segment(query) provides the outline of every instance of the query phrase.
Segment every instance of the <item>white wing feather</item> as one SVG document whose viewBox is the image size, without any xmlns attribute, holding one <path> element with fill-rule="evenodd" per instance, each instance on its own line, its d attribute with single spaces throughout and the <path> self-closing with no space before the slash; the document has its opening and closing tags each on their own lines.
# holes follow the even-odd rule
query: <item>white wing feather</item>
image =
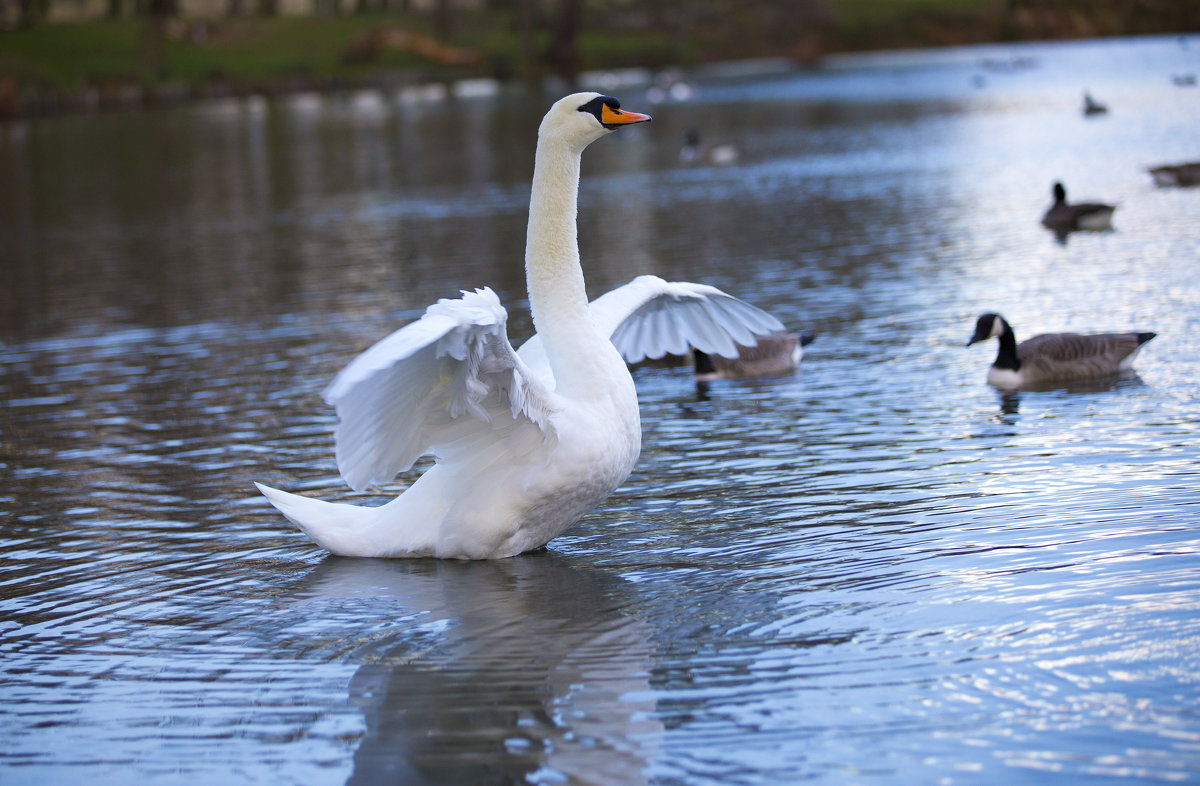
<svg viewBox="0 0 1200 786">
<path fill-rule="evenodd" d="M 511 438 L 513 425 L 535 426 L 543 442 L 554 440 L 549 416 L 556 410 L 553 375 L 539 337 L 535 335 L 515 353 L 506 334 L 507 313 L 492 290 L 484 287 L 455 300 L 441 299 L 420 319 L 389 335 L 351 361 L 325 390 L 325 399 L 336 408 L 340 419 L 335 435 L 337 463 L 345 482 L 357 492 L 391 480 L 397 473 L 409 469 L 419 456 L 461 450 L 484 457 L 488 445 Z M 684 282 L 668 282 L 655 276 L 641 276 L 591 302 L 590 314 L 628 362 L 688 352 L 689 347 L 727 357 L 737 357 L 737 345 L 754 346 L 759 335 L 785 329 L 774 317 L 711 286 Z"/>
<path fill-rule="evenodd" d="M 325 400 L 336 407 L 340 420 L 335 436 L 338 468 L 349 486 L 358 491 L 391 480 L 397 473 L 410 468 L 419 457 L 461 440 L 501 441 L 514 423 L 533 424 L 546 440 L 551 437 L 550 415 L 555 409 L 553 395 L 519 359 L 505 334 L 507 314 L 492 290 L 485 288 L 463 293 L 462 299 L 442 299 L 428 309 L 422 318 L 394 332 L 358 356 L 342 370 L 324 392 Z"/>
<path fill-rule="evenodd" d="M 590 313 L 600 329 L 608 334 L 626 361 L 632 363 L 648 358 L 656 359 L 668 354 L 683 355 L 692 347 L 708 353 L 732 358 L 738 355 L 737 345 L 755 346 L 758 335 L 785 330 L 784 326 L 771 315 L 714 287 L 688 282 L 668 282 L 656 276 L 644 275 L 599 297 L 589 304 Z M 543 382 L 552 385 L 552 378 L 541 341 L 536 335 L 520 347 L 518 354 Z"/>
</svg>

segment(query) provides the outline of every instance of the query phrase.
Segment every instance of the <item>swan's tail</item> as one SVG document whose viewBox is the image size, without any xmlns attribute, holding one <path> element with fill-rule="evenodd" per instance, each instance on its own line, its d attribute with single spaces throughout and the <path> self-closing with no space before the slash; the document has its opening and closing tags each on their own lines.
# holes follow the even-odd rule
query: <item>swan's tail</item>
<svg viewBox="0 0 1200 786">
<path fill-rule="evenodd" d="M 362 553 L 364 530 L 375 518 L 377 508 L 369 508 L 341 503 L 332 503 L 286 492 L 255 482 L 256 487 L 280 512 L 320 546 L 335 554 L 346 556 L 376 556 L 371 554 Z"/>
</svg>

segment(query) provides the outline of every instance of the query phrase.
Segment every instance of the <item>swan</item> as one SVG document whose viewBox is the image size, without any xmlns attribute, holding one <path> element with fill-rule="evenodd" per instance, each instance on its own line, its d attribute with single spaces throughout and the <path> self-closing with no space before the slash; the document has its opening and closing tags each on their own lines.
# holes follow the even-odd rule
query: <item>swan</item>
<svg viewBox="0 0 1200 786">
<path fill-rule="evenodd" d="M 581 153 L 589 144 L 619 128 L 652 120 L 646 115 L 621 109 L 619 100 L 596 93 L 575 93 L 556 102 L 543 117 L 538 133 L 526 241 L 526 279 L 536 335 L 515 352 L 506 332 L 507 314 L 492 289 L 464 291 L 461 298 L 439 300 L 418 319 L 379 341 L 350 362 L 323 392 L 340 417 L 335 436 L 337 466 L 346 483 L 357 492 L 388 481 L 428 453 L 436 462 L 396 498 L 376 508 L 326 502 L 255 484 L 273 505 L 318 544 L 336 555 L 366 557 L 504 558 L 542 547 L 605 499 L 630 473 L 641 449 L 640 420 L 635 385 L 625 362 L 684 353 L 689 345 L 724 356 L 736 355 L 736 344 L 753 344 L 757 335 L 783 329 L 776 318 L 713 287 L 643 275 L 588 304 L 577 243 L 576 216 Z"/>
<path fill-rule="evenodd" d="M 1055 182 L 1053 188 L 1054 203 L 1046 212 L 1042 219 L 1042 224 L 1060 234 L 1078 230 L 1104 230 L 1112 228 L 1111 220 L 1116 206 L 1099 203 L 1081 203 L 1071 204 L 1066 201 L 1066 190 L 1061 182 Z"/>
<path fill-rule="evenodd" d="M 785 374 L 795 370 L 803 356 L 803 348 L 814 340 L 814 336 L 808 333 L 782 332 L 760 336 L 754 346 L 739 346 L 737 356 L 732 358 L 711 355 L 698 349 L 693 349 L 694 373 L 696 381 L 701 382 Z"/>
<path fill-rule="evenodd" d="M 993 338 L 999 339 L 999 349 L 996 359 L 988 371 L 987 382 L 1000 388 L 1015 388 L 1049 382 L 1081 380 L 1109 376 L 1130 369 L 1137 355 L 1145 344 L 1157 335 L 1153 332 L 1133 332 L 1090 334 L 1060 333 L 1038 335 L 1018 344 L 1013 329 L 1003 317 L 995 313 L 985 313 L 978 318 L 974 332 L 966 346 Z"/>
</svg>

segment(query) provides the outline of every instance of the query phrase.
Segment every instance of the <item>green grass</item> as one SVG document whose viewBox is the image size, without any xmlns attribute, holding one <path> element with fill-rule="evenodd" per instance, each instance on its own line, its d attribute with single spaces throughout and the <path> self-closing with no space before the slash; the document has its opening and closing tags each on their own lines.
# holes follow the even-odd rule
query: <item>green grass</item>
<svg viewBox="0 0 1200 786">
<path fill-rule="evenodd" d="M 332 18 L 283 17 L 274 19 L 252 18 L 223 21 L 211 26 L 207 39 L 194 41 L 175 34 L 164 41 L 162 69 L 154 69 L 146 56 L 146 23 L 130 20 L 51 24 L 20 31 L 0 33 L 0 72 L 15 75 L 20 82 L 49 85 L 66 90 L 116 80 L 146 83 L 165 82 L 193 85 L 216 78 L 250 83 L 296 75 L 322 80 L 358 78 L 380 68 L 422 66 L 420 57 L 402 52 L 386 52 L 374 64 L 343 64 L 342 54 L 356 36 L 379 25 L 404 23 L 408 28 L 419 30 L 421 26 L 393 16 L 351 15 Z"/>
<path fill-rule="evenodd" d="M 848 48 L 872 48 L 884 46 L 925 46 L 949 43 L 957 36 L 964 42 L 990 37 L 1004 13 L 1004 0 L 839 0 L 831 5 L 834 15 L 834 27 L 841 46 Z"/>
<path fill-rule="evenodd" d="M 187 37 L 183 23 L 172 23 L 173 35 L 163 42 L 161 63 L 156 67 L 147 55 L 147 23 L 133 19 L 47 24 L 24 30 L 0 32 L 0 105 L 15 83 L 18 93 L 73 92 L 89 86 L 130 83 L 198 88 L 213 80 L 242 89 L 270 88 L 297 78 L 313 86 L 350 84 L 400 70 L 419 70 L 423 76 L 519 76 L 547 68 L 525 60 L 510 13 L 501 11 L 457 12 L 452 45 L 474 49 L 482 56 L 479 66 L 438 66 L 411 52 L 384 50 L 367 63 L 344 63 L 343 56 L 351 42 L 366 31 L 385 25 L 398 25 L 420 34 L 430 34 L 430 19 L 416 14 L 350 14 L 333 17 L 251 17 L 222 20 L 208 26 L 206 38 Z M 1088 0 L 1022 0 L 1017 4 L 1037 6 L 1037 28 L 1024 30 L 1006 0 L 828 0 L 824 14 L 802 18 L 766 1 L 728 6 L 737 12 L 696 17 L 685 38 L 678 33 L 629 25 L 610 27 L 602 11 L 589 10 L 577 46 L 584 69 L 695 64 L 705 60 L 784 55 L 808 58 L 825 52 L 891 47 L 912 47 L 1053 35 L 1068 34 L 1083 12 L 1094 22 L 1106 17 Z M 1173 0 L 1139 0 L 1139 32 L 1192 30 L 1200 21 L 1200 11 L 1183 13 Z M 549 34 L 543 29 L 535 40 L 534 55 L 545 51 Z M 1130 32 L 1112 23 L 1098 29 L 1104 34 Z"/>
<path fill-rule="evenodd" d="M 132 22 L 102 22 L 98 23 L 47 25 L 16 32 L 0 33 L 0 72 L 15 74 L 19 81 L 42 83 L 74 90 L 90 81 L 105 78 L 129 78 L 140 73 L 141 34 L 139 25 Z"/>
</svg>

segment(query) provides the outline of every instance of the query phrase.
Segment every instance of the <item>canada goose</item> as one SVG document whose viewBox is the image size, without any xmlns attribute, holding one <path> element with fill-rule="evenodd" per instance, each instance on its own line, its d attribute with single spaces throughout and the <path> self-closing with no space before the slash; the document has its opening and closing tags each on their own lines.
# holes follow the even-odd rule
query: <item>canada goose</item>
<svg viewBox="0 0 1200 786">
<path fill-rule="evenodd" d="M 1108 109 L 1106 105 L 1096 102 L 1088 92 L 1084 92 L 1084 100 L 1083 111 L 1085 115 L 1089 116 L 1108 113 Z"/>
<path fill-rule="evenodd" d="M 655 75 L 653 84 L 647 91 L 647 100 L 654 104 L 662 103 L 666 101 L 685 102 L 693 98 L 695 94 L 695 88 L 684 80 L 683 73 L 675 69 L 668 69 Z"/>
<path fill-rule="evenodd" d="M 686 164 L 707 164 L 720 166 L 734 164 L 739 159 L 739 152 L 736 146 L 731 143 L 701 144 L 699 132 L 689 129 L 685 134 L 685 142 L 679 153 L 680 162 Z"/>
<path fill-rule="evenodd" d="M 1148 170 L 1153 177 L 1156 185 L 1161 186 L 1177 186 L 1188 187 L 1200 184 L 1200 162 L 1191 162 L 1183 164 L 1158 166 Z"/>
<path fill-rule="evenodd" d="M 1042 224 L 1061 235 L 1074 230 L 1103 230 L 1112 228 L 1112 216 L 1115 210 L 1115 206 L 1099 203 L 1087 203 L 1069 204 L 1066 200 L 1066 190 L 1061 182 L 1056 182 L 1053 187 L 1054 204 L 1047 210 L 1042 219 Z"/>
<path fill-rule="evenodd" d="M 814 340 L 814 336 L 808 333 L 780 332 L 759 336 L 755 346 L 739 346 L 737 357 L 730 358 L 711 355 L 698 349 L 693 349 L 694 372 L 696 380 L 704 382 L 725 379 L 734 379 L 783 374 L 793 371 L 798 365 L 803 355 L 803 348 Z"/>
<path fill-rule="evenodd" d="M 686 352 L 688 344 L 716 354 L 735 356 L 737 343 L 753 343 L 755 335 L 783 329 L 775 318 L 712 287 L 642 276 L 588 304 L 578 249 L 576 219 L 581 154 L 588 145 L 618 128 L 651 120 L 649 116 L 621 109 L 618 100 L 595 93 L 577 93 L 557 101 L 539 127 L 527 230 L 526 276 L 536 335 L 516 352 L 506 336 L 507 314 L 491 289 L 483 288 L 431 305 L 422 318 L 394 332 L 351 361 L 325 390 L 325 399 L 336 407 L 340 420 L 335 436 L 338 467 L 349 486 L 359 492 L 409 469 L 420 455 L 433 454 L 436 462 L 399 496 L 378 508 L 330 503 L 256 485 L 269 501 L 322 547 L 338 555 L 368 557 L 506 558 L 545 545 L 607 497 L 631 472 L 640 450 L 641 433 L 637 395 L 625 361 Z"/>
<path fill-rule="evenodd" d="M 999 339 L 999 349 L 996 359 L 988 371 L 987 382 L 1000 388 L 1016 388 L 1050 382 L 1079 380 L 1110 376 L 1129 369 L 1143 345 L 1157 335 L 1153 332 L 1134 332 L 1089 334 L 1059 333 L 1039 335 L 1017 344 L 1013 329 L 998 313 L 985 313 L 978 318 L 974 332 L 966 346 L 992 338 Z"/>
</svg>

